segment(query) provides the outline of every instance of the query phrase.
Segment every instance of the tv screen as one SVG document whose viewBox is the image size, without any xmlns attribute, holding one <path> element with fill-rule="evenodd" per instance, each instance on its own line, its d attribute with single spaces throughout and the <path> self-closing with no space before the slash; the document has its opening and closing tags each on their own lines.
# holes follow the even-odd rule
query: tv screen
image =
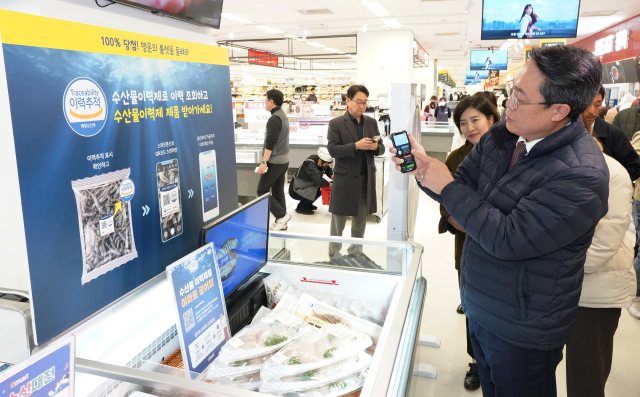
<svg viewBox="0 0 640 397">
<path fill-rule="evenodd" d="M 185 21 L 218 29 L 220 28 L 221 13 L 223 6 L 223 0 L 114 0 L 115 2 L 137 8 L 144 9 L 153 13 L 157 13 Z"/>
<path fill-rule="evenodd" d="M 477 84 L 481 82 L 480 80 L 469 79 L 465 79 L 465 85 L 473 85 Z"/>
<path fill-rule="evenodd" d="M 472 70 L 469 68 L 467 68 L 466 78 L 469 79 L 474 79 L 478 80 L 483 79 L 488 79 L 489 70 Z"/>
<path fill-rule="evenodd" d="M 267 263 L 268 247 L 269 215 L 269 196 L 259 198 L 224 217 L 202 228 L 201 245 L 213 242 L 225 297 L 235 291 L 242 283 L 253 275 Z"/>
<path fill-rule="evenodd" d="M 640 81 L 640 57 L 636 57 L 608 63 L 603 65 L 602 84 L 629 83 L 634 83 Z"/>
<path fill-rule="evenodd" d="M 470 53 L 470 70 L 507 70 L 508 62 L 508 50 L 472 50 Z"/>
<path fill-rule="evenodd" d="M 481 39 L 486 40 L 534 38 L 575 38 L 577 34 L 577 29 L 580 0 L 549 1 L 545 0 L 528 0 L 520 3 L 509 0 L 484 0 Z"/>
</svg>

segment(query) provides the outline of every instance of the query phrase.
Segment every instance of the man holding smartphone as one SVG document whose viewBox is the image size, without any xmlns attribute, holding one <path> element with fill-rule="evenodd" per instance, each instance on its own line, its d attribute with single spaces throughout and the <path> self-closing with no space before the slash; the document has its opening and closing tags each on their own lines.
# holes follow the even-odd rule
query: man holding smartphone
<svg viewBox="0 0 640 397">
<path fill-rule="evenodd" d="M 328 151 L 335 160 L 333 183 L 329 208 L 332 215 L 330 234 L 334 236 L 341 236 L 346 225 L 347 218 L 352 216 L 351 231 L 351 237 L 363 238 L 366 226 L 366 216 L 377 211 L 374 156 L 384 154 L 385 148 L 380 139 L 377 122 L 372 118 L 364 115 L 368 102 L 369 91 L 363 85 L 354 85 L 347 90 L 347 101 L 348 109 L 344 116 L 335 118 L 329 123 L 328 132 Z M 329 256 L 333 257 L 338 254 L 342 245 L 338 243 L 331 243 L 329 247 Z M 361 245 L 354 245 L 349 248 L 349 253 L 354 253 L 361 249 Z"/>
</svg>

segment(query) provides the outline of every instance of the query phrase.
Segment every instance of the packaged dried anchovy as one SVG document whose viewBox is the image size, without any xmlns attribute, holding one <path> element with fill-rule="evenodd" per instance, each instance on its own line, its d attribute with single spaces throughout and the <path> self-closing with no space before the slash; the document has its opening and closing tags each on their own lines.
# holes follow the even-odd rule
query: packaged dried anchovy
<svg viewBox="0 0 640 397">
<path fill-rule="evenodd" d="M 130 168 L 125 169 L 78 180 L 71 182 L 75 196 L 77 207 L 83 259 L 83 273 L 81 281 L 84 284 L 129 261 L 134 259 L 138 256 L 135 246 L 133 232 L 130 203 L 120 199 L 120 183 L 130 175 Z M 116 203 L 121 203 L 121 208 L 116 212 Z"/>
<path fill-rule="evenodd" d="M 281 394 L 286 392 L 301 391 L 310 389 L 340 380 L 345 377 L 359 372 L 369 367 L 372 359 L 368 354 L 362 352 L 330 365 L 291 376 L 283 377 L 282 379 L 270 381 L 264 380 L 260 388 L 260 392 L 276 394 Z"/>
<path fill-rule="evenodd" d="M 335 325 L 325 325 L 322 329 L 313 328 L 303 337 L 293 342 L 280 351 L 265 363 L 261 371 L 261 379 L 266 380 L 280 379 L 287 376 L 299 374 L 333 364 L 364 351 L 373 343 L 368 336 L 348 328 L 340 323 Z"/>
<path fill-rule="evenodd" d="M 336 397 L 348 395 L 361 389 L 363 386 L 366 380 L 368 369 L 366 369 L 357 373 L 323 385 L 307 390 L 295 392 L 288 392 L 281 394 L 285 397 Z"/>
<path fill-rule="evenodd" d="M 260 378 L 259 371 L 253 371 L 253 372 L 242 374 L 243 375 L 225 377 L 215 378 L 206 377 L 201 379 L 203 381 L 216 384 L 223 386 L 229 386 L 254 391 L 258 391 L 261 384 L 261 380 Z"/>
<path fill-rule="evenodd" d="M 207 368 L 206 377 L 210 379 L 215 379 L 225 377 L 231 377 L 253 372 L 260 370 L 264 363 L 272 357 L 276 353 L 274 352 L 259 357 L 239 360 L 226 363 L 218 358 L 216 358 L 212 364 Z"/>
</svg>

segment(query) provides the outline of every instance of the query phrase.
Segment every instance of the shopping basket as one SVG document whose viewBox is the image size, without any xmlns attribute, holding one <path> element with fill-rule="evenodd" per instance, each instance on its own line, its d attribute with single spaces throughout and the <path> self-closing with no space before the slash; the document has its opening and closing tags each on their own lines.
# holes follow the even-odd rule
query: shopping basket
<svg viewBox="0 0 640 397">
<path fill-rule="evenodd" d="M 322 198 L 322 204 L 325 205 L 329 205 L 330 201 L 331 189 L 331 187 L 322 187 L 321 189 L 320 187 Z"/>
</svg>

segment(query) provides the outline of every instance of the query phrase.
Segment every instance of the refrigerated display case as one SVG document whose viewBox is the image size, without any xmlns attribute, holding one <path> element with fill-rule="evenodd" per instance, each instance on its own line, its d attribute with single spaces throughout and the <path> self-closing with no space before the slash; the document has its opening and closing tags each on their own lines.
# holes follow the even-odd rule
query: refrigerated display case
<svg viewBox="0 0 640 397">
<path fill-rule="evenodd" d="M 280 270 L 294 284 L 310 286 L 316 291 L 327 294 L 349 296 L 389 302 L 387 314 L 368 375 L 362 389 L 362 396 L 404 396 L 411 373 L 427 282 L 421 276 L 422 246 L 414 243 L 401 243 L 271 232 L 269 239 L 269 254 L 271 258 L 262 271 L 268 274 Z M 189 379 L 183 370 L 164 366 L 159 363 L 179 347 L 169 287 L 165 275 L 161 274 L 147 283 L 70 330 L 77 338 L 77 360 L 76 395 L 82 397 L 121 397 L 132 391 L 141 391 L 157 395 L 224 396 L 238 397 L 263 395 L 241 389 L 231 388 Z M 362 245 L 362 254 L 378 265 L 374 268 L 358 266 L 357 261 L 329 261 L 327 245 L 331 242 L 342 243 L 345 251 L 348 244 Z"/>
</svg>

